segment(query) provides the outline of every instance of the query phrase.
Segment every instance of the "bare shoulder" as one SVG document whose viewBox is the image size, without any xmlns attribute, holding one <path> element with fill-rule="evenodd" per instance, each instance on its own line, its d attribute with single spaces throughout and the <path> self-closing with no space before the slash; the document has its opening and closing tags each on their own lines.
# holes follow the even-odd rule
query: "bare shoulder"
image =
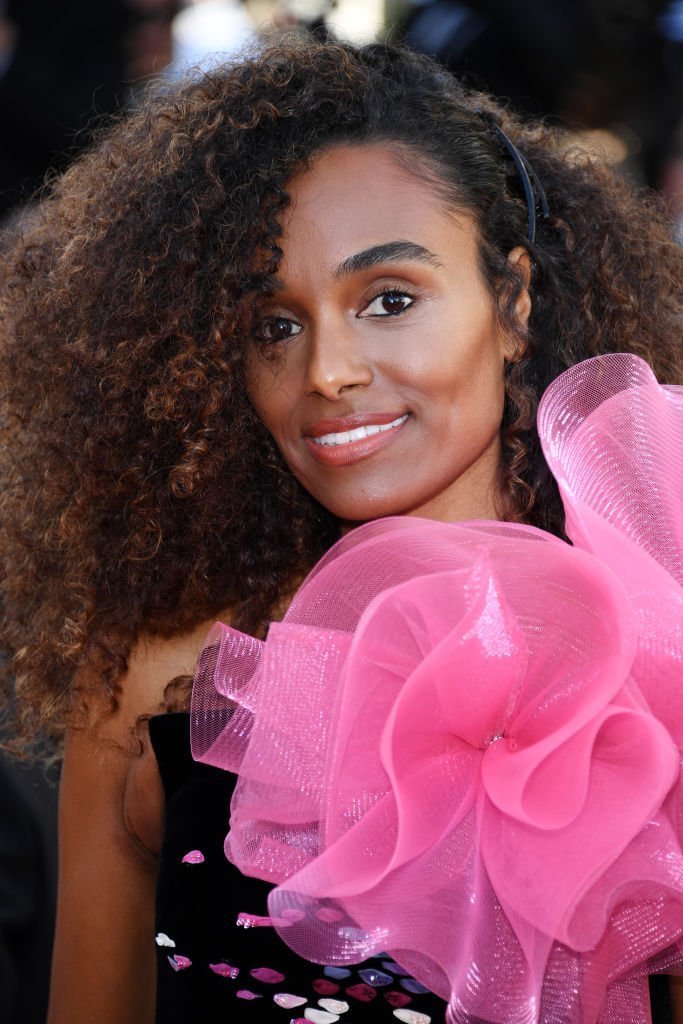
<svg viewBox="0 0 683 1024">
<path fill-rule="evenodd" d="M 104 738 L 118 742 L 127 748 L 130 744 L 131 730 L 141 717 L 161 712 L 165 709 L 165 692 L 169 682 L 177 677 L 193 675 L 199 655 L 205 643 L 208 632 L 216 620 L 212 619 L 201 623 L 190 631 L 167 637 L 144 635 L 140 637 L 131 652 L 127 671 L 120 681 L 119 707 L 114 714 L 101 713 L 92 681 L 84 677 L 80 683 L 86 695 L 92 694 L 92 716 L 96 726 L 95 731 Z M 222 622 L 228 621 L 228 613 L 220 616 Z"/>
<path fill-rule="evenodd" d="M 164 710 L 164 691 L 171 678 L 192 674 L 211 622 L 206 622 L 187 633 L 168 638 L 142 637 L 133 651 L 121 687 L 117 710 L 112 713 L 99 696 L 95 680 L 83 676 L 76 682 L 87 703 L 92 722 L 67 733 L 60 796 L 60 854 L 58 908 L 49 1024 L 71 1024 L 73 1020 L 96 1021 L 100 1024 L 148 1024 L 153 1019 L 154 987 L 153 907 L 156 882 L 156 857 L 163 818 L 163 794 L 155 759 L 139 726 L 144 718 Z"/>
<path fill-rule="evenodd" d="M 114 738 L 137 747 L 136 755 L 131 759 L 122 796 L 122 807 L 124 826 L 134 841 L 139 843 L 144 850 L 156 856 L 160 849 L 163 832 L 163 818 L 164 796 L 156 759 L 150 745 L 141 717 L 168 710 L 167 689 L 169 681 L 179 676 L 191 676 L 213 621 L 202 624 L 190 633 L 163 640 L 158 638 L 146 637 L 139 642 L 131 656 L 128 676 L 123 682 L 123 715 L 120 725 L 112 724 L 113 729 L 127 730 L 128 735 Z"/>
</svg>

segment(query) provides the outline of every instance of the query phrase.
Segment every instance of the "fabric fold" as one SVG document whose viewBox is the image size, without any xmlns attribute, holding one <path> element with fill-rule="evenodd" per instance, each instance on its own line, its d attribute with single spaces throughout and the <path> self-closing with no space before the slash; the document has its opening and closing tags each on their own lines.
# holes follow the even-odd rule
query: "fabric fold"
<svg viewBox="0 0 683 1024">
<path fill-rule="evenodd" d="M 448 1020 L 462 1024 L 648 1023 L 644 981 L 649 970 L 683 971 L 683 798 L 681 780 L 683 726 L 683 389 L 661 387 L 637 357 L 610 355 L 579 364 L 552 384 L 539 410 L 539 433 L 565 504 L 570 545 L 528 526 L 484 522 L 444 524 L 404 516 L 359 526 L 326 554 L 302 585 L 282 622 L 273 624 L 264 643 L 217 624 L 199 664 L 193 696 L 192 733 L 194 757 L 239 773 L 225 853 L 243 872 L 275 882 L 268 906 L 285 942 L 309 960 L 345 965 L 385 950 L 425 985 L 448 1001 Z"/>
</svg>

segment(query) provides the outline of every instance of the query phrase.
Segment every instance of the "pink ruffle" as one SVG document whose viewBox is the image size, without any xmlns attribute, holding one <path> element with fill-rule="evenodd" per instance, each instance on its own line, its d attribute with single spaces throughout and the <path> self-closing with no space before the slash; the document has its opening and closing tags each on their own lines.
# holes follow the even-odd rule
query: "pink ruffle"
<svg viewBox="0 0 683 1024">
<path fill-rule="evenodd" d="M 420 981 L 448 1001 L 448 1020 L 465 1024 L 618 1024 L 648 1022 L 647 971 L 683 971 L 683 785 L 683 388 L 662 388 L 639 358 L 613 355 L 590 360 L 565 373 L 547 391 L 538 416 L 545 456 L 561 488 L 573 547 L 531 527 L 487 522 L 444 524 L 407 517 L 372 522 L 351 532 L 324 557 L 304 582 L 282 623 L 272 624 L 265 644 L 220 624 L 214 627 L 198 670 L 193 697 L 192 732 L 194 757 L 239 773 L 225 853 L 243 872 L 274 882 L 268 909 L 286 943 L 309 960 L 330 964 L 355 963 L 385 949 Z"/>
</svg>

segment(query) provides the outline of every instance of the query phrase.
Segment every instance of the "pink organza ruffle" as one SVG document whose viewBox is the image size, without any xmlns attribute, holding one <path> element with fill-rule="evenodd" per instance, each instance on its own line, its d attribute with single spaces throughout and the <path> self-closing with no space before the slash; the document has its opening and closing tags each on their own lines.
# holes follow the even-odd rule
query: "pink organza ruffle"
<svg viewBox="0 0 683 1024">
<path fill-rule="evenodd" d="M 487 522 L 444 524 L 407 517 L 377 521 L 358 528 L 336 545 L 310 573 L 281 623 L 273 623 L 264 644 L 220 624 L 214 628 L 200 662 L 193 695 L 192 734 L 194 757 L 239 773 L 225 853 L 243 872 L 274 882 L 268 909 L 285 943 L 308 959 L 327 964 L 355 963 L 385 949 L 421 982 L 448 1001 L 448 1020 L 465 1024 L 620 1024 L 648 1022 L 647 971 L 683 971 L 683 785 L 683 389 L 660 387 L 646 365 L 635 357 L 613 355 L 590 360 L 565 373 L 547 391 L 538 416 L 545 455 L 561 489 L 572 546 L 531 527 Z"/>
</svg>

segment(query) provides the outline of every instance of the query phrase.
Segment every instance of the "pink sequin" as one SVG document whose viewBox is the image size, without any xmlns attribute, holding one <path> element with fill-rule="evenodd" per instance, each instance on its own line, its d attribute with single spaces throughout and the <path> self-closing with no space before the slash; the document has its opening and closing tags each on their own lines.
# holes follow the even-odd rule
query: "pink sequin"
<svg viewBox="0 0 683 1024">
<path fill-rule="evenodd" d="M 377 991 L 369 985 L 360 983 L 352 986 L 346 989 L 346 994 L 361 1002 L 369 1002 L 376 998 L 377 994 Z"/>
<path fill-rule="evenodd" d="M 285 976 L 281 973 L 273 969 L 266 967 L 261 967 L 250 970 L 250 975 L 257 980 L 267 984 L 279 984 L 285 980 Z"/>
<path fill-rule="evenodd" d="M 393 990 L 384 993 L 384 997 L 391 1006 L 397 1008 L 401 1008 L 407 1006 L 412 1002 L 412 998 L 406 994 Z"/>
<path fill-rule="evenodd" d="M 205 858 L 203 854 L 200 850 L 191 850 L 183 856 L 181 863 L 194 864 L 199 864 L 204 862 Z"/>
<path fill-rule="evenodd" d="M 245 1000 L 249 1001 L 261 998 L 261 995 L 253 992 L 249 990 L 241 989 L 236 992 L 236 997 Z"/>
<path fill-rule="evenodd" d="M 239 968 L 234 967 L 224 962 L 217 963 L 210 963 L 209 967 L 212 972 L 220 976 L 235 979 L 239 974 Z"/>
<path fill-rule="evenodd" d="M 324 996 L 333 995 L 339 992 L 340 986 L 326 979 L 315 979 L 312 984 L 313 989 L 317 993 Z"/>
<path fill-rule="evenodd" d="M 177 972 L 186 969 L 192 965 L 191 959 L 185 956 L 176 953 L 175 955 L 166 957 L 173 970 Z"/>
</svg>

